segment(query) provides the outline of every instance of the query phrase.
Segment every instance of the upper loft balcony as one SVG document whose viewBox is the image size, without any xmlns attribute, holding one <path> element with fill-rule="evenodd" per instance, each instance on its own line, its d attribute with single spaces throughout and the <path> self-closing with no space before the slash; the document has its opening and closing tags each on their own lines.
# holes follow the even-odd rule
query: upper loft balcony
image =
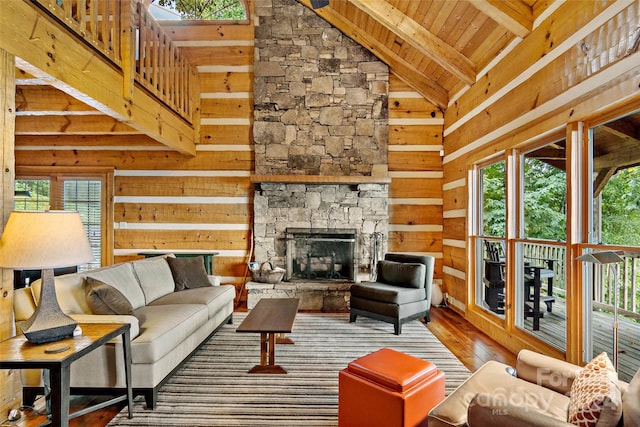
<svg viewBox="0 0 640 427">
<path fill-rule="evenodd" d="M 194 155 L 199 126 L 199 85 L 197 72 L 162 28 L 150 15 L 143 1 L 136 0 L 23 0 L 0 3 L 0 11 L 6 23 L 0 30 L 0 47 L 16 57 L 16 104 L 17 110 L 16 135 L 41 135 L 72 134 L 75 126 L 78 134 L 89 135 L 110 129 L 112 134 L 143 134 L 183 154 Z M 57 116 L 59 120 L 40 120 L 43 115 Z"/>
</svg>

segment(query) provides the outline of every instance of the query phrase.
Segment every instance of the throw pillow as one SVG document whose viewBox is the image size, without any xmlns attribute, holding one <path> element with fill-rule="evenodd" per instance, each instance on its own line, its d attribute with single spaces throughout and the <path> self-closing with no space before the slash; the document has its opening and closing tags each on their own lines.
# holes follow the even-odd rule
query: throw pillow
<svg viewBox="0 0 640 427">
<path fill-rule="evenodd" d="M 606 353 L 602 353 L 597 356 L 584 367 L 572 383 L 569 407 L 569 415 L 568 422 L 583 427 L 599 427 L 610 426 L 615 427 L 621 419 L 622 411 L 621 391 L 617 383 L 618 376 L 611 362 Z"/>
<path fill-rule="evenodd" d="M 203 256 L 198 256 L 194 257 L 185 257 L 167 258 L 167 261 L 171 270 L 175 285 L 175 291 L 180 291 L 186 289 L 191 289 L 200 287 L 211 286 L 211 282 L 210 282 L 205 269 Z"/>
<path fill-rule="evenodd" d="M 424 288 L 425 284 L 426 267 L 422 264 L 418 263 L 407 263 L 384 260 L 378 261 L 378 281 L 399 286 L 418 289 L 420 288 Z"/>
<path fill-rule="evenodd" d="M 99 280 L 89 277 L 85 278 L 85 290 L 87 303 L 93 314 L 112 315 L 133 315 L 134 311 L 132 305 L 126 297 L 119 291 L 115 288 Z"/>
</svg>

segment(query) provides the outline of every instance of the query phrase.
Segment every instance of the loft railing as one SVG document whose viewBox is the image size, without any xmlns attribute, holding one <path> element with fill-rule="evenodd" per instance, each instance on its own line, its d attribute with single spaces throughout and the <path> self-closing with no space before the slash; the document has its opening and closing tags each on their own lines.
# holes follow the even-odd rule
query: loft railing
<svg viewBox="0 0 640 427">
<path fill-rule="evenodd" d="M 143 3 L 137 0 L 30 0 L 44 8 L 74 33 L 98 51 L 122 71 L 125 83 L 123 90 L 125 98 L 129 99 L 133 90 L 127 87 L 127 81 L 135 81 L 187 121 L 193 124 L 194 98 L 191 92 L 194 86 L 195 71 L 176 45 L 148 12 Z"/>
</svg>

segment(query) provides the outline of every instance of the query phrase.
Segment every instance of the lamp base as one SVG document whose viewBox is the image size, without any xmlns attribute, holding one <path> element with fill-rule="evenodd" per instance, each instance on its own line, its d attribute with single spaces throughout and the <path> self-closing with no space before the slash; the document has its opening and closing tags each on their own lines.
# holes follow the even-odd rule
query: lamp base
<svg viewBox="0 0 640 427">
<path fill-rule="evenodd" d="M 73 336 L 73 332 L 78 324 L 71 319 L 73 323 L 54 327 L 47 326 L 43 329 L 37 329 L 29 327 L 25 328 L 22 324 L 20 326 L 24 335 L 29 342 L 36 344 L 51 342 L 60 340 L 64 338 Z M 26 320 L 23 324 L 27 322 Z"/>
<path fill-rule="evenodd" d="M 42 279 L 40 297 L 34 314 L 28 319 L 20 324 L 21 330 L 29 342 L 37 344 L 55 341 L 68 337 L 73 336 L 73 332 L 77 326 L 77 322 L 68 316 L 61 310 L 56 297 L 54 277 L 52 269 L 44 269 L 42 272 Z"/>
</svg>

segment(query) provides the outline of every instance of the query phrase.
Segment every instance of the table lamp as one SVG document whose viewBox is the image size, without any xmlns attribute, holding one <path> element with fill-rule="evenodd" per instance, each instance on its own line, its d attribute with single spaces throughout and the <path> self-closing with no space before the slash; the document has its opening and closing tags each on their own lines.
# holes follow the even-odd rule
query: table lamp
<svg viewBox="0 0 640 427">
<path fill-rule="evenodd" d="M 618 271 L 615 265 L 625 260 L 619 255 L 623 252 L 611 251 L 603 251 L 601 252 L 596 252 L 588 253 L 576 258 L 577 260 L 602 265 L 608 264 L 613 277 L 614 287 L 614 308 L 613 331 L 613 346 L 612 353 L 613 358 L 612 362 L 616 371 L 618 368 Z"/>
<path fill-rule="evenodd" d="M 57 301 L 53 269 L 87 263 L 93 259 L 90 245 L 78 212 L 70 211 L 12 211 L 0 240 L 0 268 L 15 269 L 42 269 L 42 282 L 39 300 L 34 314 L 19 325 L 28 341 L 37 344 L 56 341 L 71 335 L 78 324 L 62 311 Z"/>
</svg>

